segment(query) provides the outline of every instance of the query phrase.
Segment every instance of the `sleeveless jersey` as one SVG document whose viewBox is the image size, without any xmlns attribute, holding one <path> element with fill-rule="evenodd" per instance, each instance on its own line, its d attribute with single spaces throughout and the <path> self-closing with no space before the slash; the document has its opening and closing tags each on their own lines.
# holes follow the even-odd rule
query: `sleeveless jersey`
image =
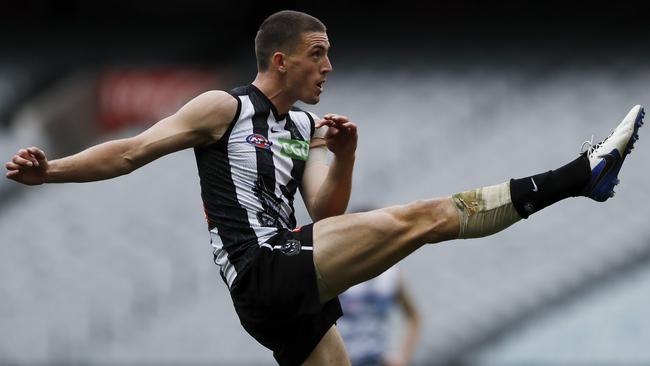
<svg viewBox="0 0 650 366">
<path fill-rule="evenodd" d="M 288 114 L 280 115 L 267 97 L 252 84 L 234 89 L 229 93 L 237 99 L 238 105 L 236 115 L 225 133 L 217 143 L 204 147 L 195 147 L 195 153 L 200 181 L 202 198 L 209 229 L 215 264 L 219 266 L 222 277 L 230 288 L 238 274 L 245 270 L 260 247 L 274 248 L 267 242 L 282 229 L 293 230 L 296 226 L 293 203 L 295 194 L 300 184 L 309 150 L 309 144 L 314 132 L 315 115 L 294 107 Z"/>
</svg>

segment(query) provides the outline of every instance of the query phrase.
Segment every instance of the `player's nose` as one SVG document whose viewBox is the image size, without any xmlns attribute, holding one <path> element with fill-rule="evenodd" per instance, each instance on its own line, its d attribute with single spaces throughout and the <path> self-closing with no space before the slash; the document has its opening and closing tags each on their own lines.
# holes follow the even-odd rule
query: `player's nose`
<svg viewBox="0 0 650 366">
<path fill-rule="evenodd" d="M 322 70 L 323 73 L 328 73 L 332 71 L 333 71 L 333 67 L 329 57 L 326 57 L 324 63 Z"/>
</svg>

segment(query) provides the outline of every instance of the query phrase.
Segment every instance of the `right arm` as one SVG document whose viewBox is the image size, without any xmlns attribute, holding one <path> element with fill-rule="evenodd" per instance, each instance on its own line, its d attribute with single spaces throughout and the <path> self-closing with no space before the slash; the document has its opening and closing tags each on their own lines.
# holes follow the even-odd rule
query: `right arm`
<svg viewBox="0 0 650 366">
<path fill-rule="evenodd" d="M 29 185 L 46 183 L 85 182 L 108 179 L 126 174 L 154 160 L 170 153 L 191 147 L 207 145 L 218 141 L 227 129 L 237 110 L 237 100 L 226 92 L 218 91 L 209 91 L 198 96 L 179 109 L 176 113 L 161 120 L 139 135 L 129 138 L 110 141 L 94 146 L 74 155 L 51 161 L 48 161 L 44 153 L 38 148 L 21 149 L 6 165 L 8 178 Z"/>
</svg>

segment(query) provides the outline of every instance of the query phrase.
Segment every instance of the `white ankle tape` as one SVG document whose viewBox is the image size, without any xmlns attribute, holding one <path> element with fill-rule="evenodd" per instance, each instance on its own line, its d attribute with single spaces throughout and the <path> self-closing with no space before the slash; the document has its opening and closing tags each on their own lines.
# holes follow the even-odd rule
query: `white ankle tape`
<svg viewBox="0 0 650 366">
<path fill-rule="evenodd" d="M 510 190 L 510 182 L 501 184 L 477 189 L 456 194 L 452 196 L 458 211 L 460 224 L 459 234 L 458 238 L 475 238 L 487 236 L 500 231 L 519 221 L 521 218 L 515 209 L 511 201 Z"/>
</svg>

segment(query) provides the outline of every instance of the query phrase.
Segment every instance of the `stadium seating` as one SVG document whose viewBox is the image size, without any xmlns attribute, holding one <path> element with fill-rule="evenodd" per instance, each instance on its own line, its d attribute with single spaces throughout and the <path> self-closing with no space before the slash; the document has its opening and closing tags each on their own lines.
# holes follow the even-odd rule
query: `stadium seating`
<svg viewBox="0 0 650 366">
<path fill-rule="evenodd" d="M 191 151 L 185 151 L 159 160 L 126 177 L 92 184 L 49 185 L 21 191 L 21 196 L 0 206 L 1 251 L 0 260 L 0 363 L 174 364 L 259 365 L 270 364 L 270 353 L 252 341 L 239 325 L 225 287 L 214 267 L 201 205 L 196 170 Z M 624 75 L 558 67 L 551 73 L 540 73 L 540 64 L 514 69 L 457 67 L 452 74 L 442 65 L 410 72 L 381 69 L 338 71 L 330 76 L 322 103 L 312 109 L 319 114 L 341 112 L 359 123 L 360 136 L 352 204 L 382 206 L 451 193 L 552 169 L 576 157 L 581 142 L 594 134 L 596 140 L 605 137 L 633 104 L 650 101 L 650 70 L 645 67 Z M 450 242 L 421 249 L 404 261 L 403 269 L 423 315 L 423 335 L 415 358 L 418 365 L 434 365 L 462 359 L 558 301 L 580 295 L 580 289 L 621 270 L 650 250 L 648 218 L 650 142 L 641 130 L 641 140 L 624 167 L 616 198 L 602 205 L 585 199 L 568 199 L 497 236 L 478 240 Z M 300 223 L 308 222 L 304 209 L 299 209 Z M 587 359 L 586 365 L 609 359 Z M 593 332 L 598 324 L 580 331 Z"/>
</svg>

